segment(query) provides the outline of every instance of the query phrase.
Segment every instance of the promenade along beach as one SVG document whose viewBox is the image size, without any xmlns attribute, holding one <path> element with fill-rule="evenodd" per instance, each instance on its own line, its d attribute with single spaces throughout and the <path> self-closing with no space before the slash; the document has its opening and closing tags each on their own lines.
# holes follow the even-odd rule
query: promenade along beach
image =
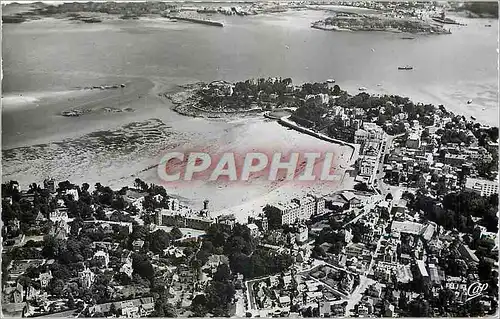
<svg viewBox="0 0 500 319">
<path fill-rule="evenodd" d="M 415 102 L 441 104 L 457 114 L 476 117 L 483 124 L 498 126 L 496 51 L 497 23 L 486 29 L 487 19 L 460 19 L 467 27 L 450 26 L 452 34 L 431 36 L 416 35 L 413 41 L 401 40 L 401 34 L 378 32 L 330 32 L 312 29 L 309 23 L 326 18 L 328 14 L 321 11 L 290 11 L 286 13 L 260 15 L 249 17 L 223 16 L 224 28 L 169 21 L 165 19 L 113 20 L 95 24 L 76 24 L 66 20 L 45 19 L 3 26 L 4 65 L 2 124 L 3 180 L 16 179 L 23 185 L 48 177 L 80 183 L 86 182 L 121 187 L 138 177 L 148 182 L 159 183 L 155 166 L 168 150 L 207 150 L 211 152 L 260 150 L 267 149 L 283 151 L 319 149 L 336 153 L 338 179 L 330 184 L 298 185 L 255 181 L 251 184 L 226 185 L 211 183 L 165 185 L 167 192 L 176 194 L 198 205 L 208 197 L 215 212 L 232 211 L 244 219 L 252 203 L 254 209 L 278 199 L 283 201 L 311 190 L 327 193 L 339 187 L 350 187 L 353 182 L 344 172 L 351 150 L 284 127 L 260 115 L 226 119 L 195 118 L 183 116 L 172 111 L 170 101 L 160 96 L 166 92 L 176 92 L 184 84 L 217 80 L 238 81 L 261 77 L 291 77 L 295 84 L 325 81 L 330 78 L 351 94 L 358 94 L 358 87 L 366 87 L 368 93 L 396 94 L 409 97 Z M 397 71 L 399 65 L 413 65 L 412 72 Z M 81 116 L 62 116 L 62 112 L 81 111 Z M 119 86 L 108 90 L 100 86 Z"/>
</svg>

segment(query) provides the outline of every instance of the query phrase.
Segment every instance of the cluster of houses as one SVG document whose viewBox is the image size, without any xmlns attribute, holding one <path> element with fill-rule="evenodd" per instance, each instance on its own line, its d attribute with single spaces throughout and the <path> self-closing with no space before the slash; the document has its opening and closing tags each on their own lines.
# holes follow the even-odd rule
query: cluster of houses
<svg viewBox="0 0 500 319">
<path fill-rule="evenodd" d="M 247 283 L 253 308 L 261 313 L 265 313 L 269 316 L 278 317 L 289 316 L 291 312 L 296 313 L 307 308 L 311 308 L 318 312 L 318 316 L 340 315 L 344 313 L 345 309 L 341 302 L 342 297 L 346 295 L 331 286 L 341 285 L 347 290 L 351 289 L 353 284 L 352 276 L 339 271 L 335 271 L 324 273 L 322 269 L 317 269 L 313 271 L 304 273 L 298 273 L 294 271 L 279 275 L 270 276 L 260 280 L 251 281 Z"/>
<path fill-rule="evenodd" d="M 113 306 L 118 315 L 127 318 L 148 317 L 154 310 L 154 301 L 152 297 L 145 297 L 143 298 L 132 299 L 124 301 L 113 302 L 91 306 L 89 309 L 89 312 L 95 314 L 103 314 L 112 312 Z"/>
<path fill-rule="evenodd" d="M 448 117 L 438 117 L 435 121 L 435 126 L 426 128 L 426 137 L 423 130 L 417 123 L 413 123 L 405 143 L 395 148 L 384 159 L 384 169 L 386 182 L 392 185 L 399 185 L 416 188 L 427 188 L 433 190 L 439 190 L 441 194 L 448 192 L 464 189 L 475 192 L 483 196 L 498 194 L 498 181 L 493 181 L 479 176 L 475 163 L 492 161 L 492 154 L 498 152 L 498 144 L 490 141 L 485 147 L 479 146 L 477 140 L 470 130 L 465 129 L 465 124 L 463 120 L 458 125 L 463 124 L 463 133 L 469 141 L 469 146 L 462 143 L 449 143 L 439 145 L 437 132 L 452 120 Z"/>
</svg>

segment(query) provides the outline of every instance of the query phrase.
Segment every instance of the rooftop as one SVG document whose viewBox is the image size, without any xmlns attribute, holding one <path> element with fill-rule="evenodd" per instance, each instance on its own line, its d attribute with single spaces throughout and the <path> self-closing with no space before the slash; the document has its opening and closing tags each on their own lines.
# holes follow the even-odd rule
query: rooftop
<svg viewBox="0 0 500 319">
<path fill-rule="evenodd" d="M 416 263 L 420 273 L 422 277 L 428 277 L 429 275 L 426 269 L 425 264 L 423 260 L 417 260 Z"/>
</svg>

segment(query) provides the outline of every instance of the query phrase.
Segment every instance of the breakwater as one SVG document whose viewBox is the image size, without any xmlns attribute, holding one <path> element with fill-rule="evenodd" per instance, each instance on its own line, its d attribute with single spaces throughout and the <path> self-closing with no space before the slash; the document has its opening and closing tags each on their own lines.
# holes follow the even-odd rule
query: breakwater
<svg viewBox="0 0 500 319">
<path fill-rule="evenodd" d="M 175 19 L 175 20 L 191 22 L 196 23 L 208 25 L 220 27 L 224 27 L 223 23 L 215 21 L 206 20 L 202 19 L 191 18 L 174 16 L 165 16 L 170 19 Z"/>
<path fill-rule="evenodd" d="M 298 131 L 320 139 L 325 141 L 342 145 L 350 147 L 352 151 L 349 161 L 353 161 L 352 160 L 355 154 L 356 149 L 355 145 L 350 143 L 339 140 L 332 138 L 320 133 L 315 132 L 311 130 L 301 126 L 290 120 L 288 115 L 279 119 L 278 122 L 282 125 L 293 129 Z"/>
</svg>

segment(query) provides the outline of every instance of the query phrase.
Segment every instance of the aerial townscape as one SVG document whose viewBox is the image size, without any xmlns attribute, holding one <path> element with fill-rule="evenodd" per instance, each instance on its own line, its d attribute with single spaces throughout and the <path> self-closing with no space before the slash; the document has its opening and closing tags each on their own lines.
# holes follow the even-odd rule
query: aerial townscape
<svg viewBox="0 0 500 319">
<path fill-rule="evenodd" d="M 12 2 L 2 6 L 3 69 L 2 102 L 1 315 L 7 317 L 113 318 L 162 317 L 292 317 L 481 317 L 498 315 L 499 275 L 498 73 L 497 69 L 498 3 L 494 2 L 277 1 L 186 1 Z M 332 180 L 243 179 L 234 181 L 208 180 L 202 175 L 179 182 L 166 181 L 160 173 L 172 168 L 162 160 L 166 154 L 231 154 L 233 159 L 244 154 L 278 154 L 320 152 L 332 155 L 330 166 L 322 166 Z M 311 168 L 304 163 L 293 169 L 297 176 Z"/>
<path fill-rule="evenodd" d="M 26 317 L 60 313 L 82 317 L 189 316 L 301 316 L 305 317 L 354 316 L 481 316 L 495 313 L 497 308 L 498 281 L 498 128 L 485 126 L 448 111 L 442 106 L 417 104 L 398 96 L 373 96 L 363 92 L 352 96 L 333 83 L 308 83 L 295 87 L 290 79 L 274 78 L 235 83 L 217 82 L 199 86 L 182 101 L 190 101 L 181 108 L 194 114 L 257 108 L 268 117 L 277 112 L 283 125 L 320 138 L 331 138 L 333 143 L 347 143 L 355 146 L 354 163 L 350 170 L 357 183 L 353 189 L 341 189 L 329 194 L 312 194 L 286 202 L 269 202 L 259 214 L 249 217 L 247 223 L 238 222 L 234 215 L 221 215 L 212 210 L 208 199 L 199 207 L 190 207 L 162 187 L 139 180 L 116 191 L 99 183 L 93 186 L 49 179 L 22 190 L 16 180 L 2 184 L 3 253 L 2 257 L 3 313 L 21 313 Z M 470 300 L 468 287 L 479 283 L 487 285 L 481 295 Z"/>
</svg>

